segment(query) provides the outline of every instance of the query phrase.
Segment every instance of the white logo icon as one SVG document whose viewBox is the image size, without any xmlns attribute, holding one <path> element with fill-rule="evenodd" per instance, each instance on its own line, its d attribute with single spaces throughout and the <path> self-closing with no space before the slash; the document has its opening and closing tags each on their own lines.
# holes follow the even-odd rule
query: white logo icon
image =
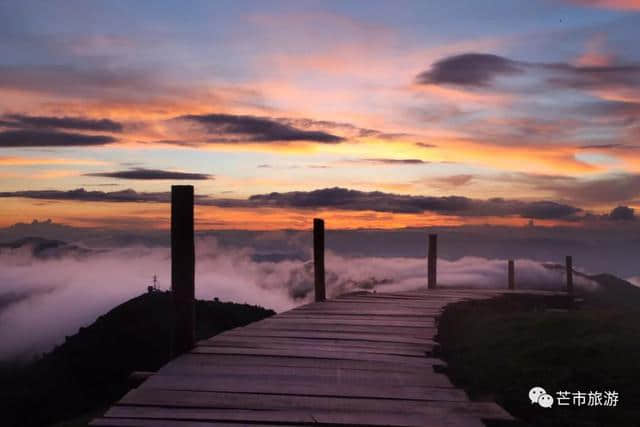
<svg viewBox="0 0 640 427">
<path fill-rule="evenodd" d="M 544 408 L 549 408 L 553 406 L 554 400 L 552 396 L 546 393 L 545 389 L 537 386 L 530 389 L 529 393 L 529 397 L 532 404 L 538 403 L 537 404 Z"/>
<path fill-rule="evenodd" d="M 539 397 L 545 394 L 546 394 L 546 390 L 541 387 L 536 386 L 536 387 L 531 388 L 529 392 L 529 397 L 531 401 L 532 404 L 537 403 L 538 403 Z"/>
<path fill-rule="evenodd" d="M 538 402 L 539 405 L 544 408 L 551 408 L 554 402 L 554 400 L 552 396 L 548 394 L 544 394 L 539 397 Z"/>
</svg>

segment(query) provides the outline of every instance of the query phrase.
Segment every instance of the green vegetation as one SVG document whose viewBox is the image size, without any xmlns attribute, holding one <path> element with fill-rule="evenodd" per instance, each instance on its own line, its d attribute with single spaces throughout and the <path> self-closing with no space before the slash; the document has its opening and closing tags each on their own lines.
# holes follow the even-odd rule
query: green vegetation
<svg viewBox="0 0 640 427">
<path fill-rule="evenodd" d="M 87 420 L 100 413 L 110 403 L 120 398 L 128 389 L 127 378 L 132 371 L 155 371 L 170 360 L 172 298 L 170 293 L 152 292 L 133 299 L 115 308 L 88 327 L 80 329 L 76 335 L 67 338 L 64 343 L 35 362 L 24 364 L 15 363 L 0 365 L 0 398 L 3 408 L 0 412 L 0 426 L 42 426 L 73 418 L 73 422 L 63 422 L 55 425 L 68 427 L 86 424 Z M 214 301 L 197 301 L 196 308 L 197 328 L 196 335 L 199 340 L 232 328 L 245 325 L 272 315 L 273 311 L 254 306 Z"/>
<path fill-rule="evenodd" d="M 593 276 L 601 285 L 598 292 L 581 295 L 583 300 L 578 306 L 566 312 L 567 299 L 563 297 L 544 297 L 509 295 L 491 300 L 457 303 L 446 308 L 438 323 L 442 357 L 448 362 L 447 373 L 456 384 L 465 388 L 472 398 L 480 400 L 489 399 L 494 400 L 523 422 L 516 425 L 554 426 L 640 426 L 640 370 L 637 363 L 640 358 L 640 289 L 612 276 Z M 527 392 L 534 386 L 541 386 L 556 399 L 558 391 L 581 392 L 613 390 L 619 392 L 620 400 L 617 407 L 591 406 L 556 406 L 546 409 L 530 403 Z"/>
</svg>

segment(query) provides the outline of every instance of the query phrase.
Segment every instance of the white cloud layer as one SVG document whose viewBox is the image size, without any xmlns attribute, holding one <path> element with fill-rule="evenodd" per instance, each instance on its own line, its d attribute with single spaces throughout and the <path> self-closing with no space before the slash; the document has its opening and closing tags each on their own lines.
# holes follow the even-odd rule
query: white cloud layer
<svg viewBox="0 0 640 427">
<path fill-rule="evenodd" d="M 0 360 L 48 350 L 61 341 L 115 306 L 146 291 L 153 275 L 158 274 L 160 288 L 169 289 L 170 267 L 170 250 L 163 247 L 132 246 L 81 253 L 65 252 L 60 256 L 34 257 L 30 245 L 18 249 L 0 249 L 0 304 L 0 338 Z M 219 298 L 225 301 L 255 304 L 281 311 L 312 300 L 313 270 L 311 263 L 299 260 L 281 260 L 277 262 L 255 262 L 253 249 L 222 247 L 213 236 L 197 239 L 196 294 L 199 299 Z M 379 292 L 417 289 L 426 286 L 426 259 L 395 257 L 350 257 L 327 252 L 326 263 L 328 292 L 330 296 L 358 289 L 375 289 Z M 440 259 L 438 265 L 438 282 L 440 286 L 461 286 L 491 288 L 506 287 L 506 260 L 464 257 L 453 261 Z M 557 289 L 563 286 L 562 272 L 549 270 L 536 261 L 516 260 L 516 281 L 519 288 Z M 588 288 L 596 285 L 576 276 L 576 285 Z"/>
</svg>

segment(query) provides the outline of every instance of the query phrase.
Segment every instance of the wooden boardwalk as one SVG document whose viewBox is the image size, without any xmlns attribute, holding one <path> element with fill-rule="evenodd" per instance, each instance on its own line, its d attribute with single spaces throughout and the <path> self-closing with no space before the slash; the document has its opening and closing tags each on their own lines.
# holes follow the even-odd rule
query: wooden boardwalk
<svg viewBox="0 0 640 427">
<path fill-rule="evenodd" d="M 437 289 L 419 292 L 347 294 L 327 301 L 308 304 L 255 323 L 228 331 L 198 343 L 194 349 L 170 362 L 138 387 L 130 391 L 101 418 L 93 421 L 92 426 L 171 426 L 186 427 L 256 425 L 396 426 L 483 426 L 483 419 L 513 419 L 509 414 L 493 402 L 471 402 L 463 390 L 455 388 L 445 375 L 433 369 L 446 363 L 431 356 L 436 332 L 435 318 L 447 304 L 467 299 L 482 299 L 513 291 Z"/>
</svg>

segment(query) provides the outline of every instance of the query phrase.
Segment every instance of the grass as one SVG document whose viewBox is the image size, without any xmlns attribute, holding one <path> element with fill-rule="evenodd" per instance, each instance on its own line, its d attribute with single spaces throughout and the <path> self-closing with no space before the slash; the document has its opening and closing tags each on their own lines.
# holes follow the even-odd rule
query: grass
<svg viewBox="0 0 640 427">
<path fill-rule="evenodd" d="M 473 399 L 494 400 L 519 419 L 522 425 L 551 426 L 640 426 L 640 370 L 638 364 L 640 357 L 640 313 L 625 295 L 623 305 L 616 304 L 615 297 L 594 294 L 586 300 L 581 308 L 564 312 L 546 310 L 561 308 L 567 304 L 562 298 L 509 295 L 491 300 L 464 302 L 448 306 L 439 320 L 438 326 L 442 357 L 448 362 L 447 373 L 455 384 L 464 387 Z M 541 386 L 556 399 L 556 391 L 582 392 L 612 390 L 619 392 L 620 400 L 617 407 L 557 406 L 547 409 L 531 404 L 527 392 L 534 386 Z"/>
</svg>

